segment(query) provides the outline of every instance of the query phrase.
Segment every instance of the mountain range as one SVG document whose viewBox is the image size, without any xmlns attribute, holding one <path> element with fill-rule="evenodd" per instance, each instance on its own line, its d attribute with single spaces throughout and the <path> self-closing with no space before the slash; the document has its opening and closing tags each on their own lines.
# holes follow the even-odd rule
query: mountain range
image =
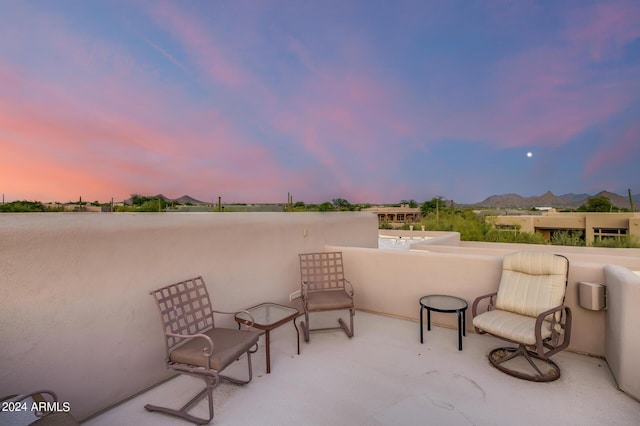
<svg viewBox="0 0 640 426">
<path fill-rule="evenodd" d="M 575 194 L 571 193 L 562 195 L 556 195 L 549 191 L 539 196 L 523 197 L 517 194 L 511 194 L 493 195 L 480 202 L 472 204 L 471 206 L 478 207 L 503 208 L 524 208 L 543 207 L 566 208 L 577 208 L 587 203 L 589 198 L 597 196 L 604 196 L 610 199 L 612 204 L 619 208 L 630 208 L 629 198 L 624 196 L 607 191 L 602 191 L 594 195 L 584 194 Z M 640 194 L 634 194 L 632 198 L 635 206 L 640 205 Z"/>
<path fill-rule="evenodd" d="M 162 194 L 158 194 L 148 197 L 155 199 L 160 198 L 164 200 L 165 202 L 170 203 L 174 202 L 178 204 L 184 204 L 201 205 L 208 204 L 208 203 L 198 200 L 188 195 L 184 195 L 178 198 L 172 199 L 167 197 Z M 124 204 L 131 205 L 132 203 L 132 198 L 128 198 L 130 199 L 124 200 Z"/>
<path fill-rule="evenodd" d="M 562 195 L 555 195 L 551 191 L 547 191 L 546 193 L 538 196 L 524 197 L 520 195 L 512 193 L 499 195 L 493 195 L 480 202 L 466 205 L 470 207 L 499 208 L 525 208 L 542 207 L 565 208 L 577 208 L 587 203 L 589 198 L 597 196 L 604 196 L 610 199 L 613 205 L 619 208 L 630 208 L 628 197 L 607 191 L 602 191 L 594 195 L 584 193 L 580 194 L 569 193 Z M 196 199 L 188 195 L 184 195 L 178 198 L 172 199 L 167 197 L 162 194 L 158 194 L 149 198 L 161 198 L 168 203 L 174 202 L 178 204 L 182 204 L 201 205 L 210 204 Z M 640 206 L 640 194 L 635 194 L 631 196 L 637 210 Z M 125 204 L 131 204 L 131 199 L 125 200 Z"/>
</svg>

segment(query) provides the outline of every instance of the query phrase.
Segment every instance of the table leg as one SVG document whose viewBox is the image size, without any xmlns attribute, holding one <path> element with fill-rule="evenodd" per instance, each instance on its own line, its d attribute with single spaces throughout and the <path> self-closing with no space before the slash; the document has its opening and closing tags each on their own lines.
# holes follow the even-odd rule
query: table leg
<svg viewBox="0 0 640 426">
<path fill-rule="evenodd" d="M 463 329 L 462 328 L 463 334 L 463 336 L 466 336 L 466 309 L 462 311 Z"/>
<path fill-rule="evenodd" d="M 421 304 L 420 307 L 420 341 L 422 345 L 423 343 L 423 316 L 424 308 Z"/>
<path fill-rule="evenodd" d="M 427 330 L 430 331 L 431 329 L 430 323 L 431 313 L 431 309 L 429 308 L 427 308 Z"/>
<path fill-rule="evenodd" d="M 459 310 L 457 311 L 458 323 L 458 334 L 459 346 L 459 350 L 462 350 L 462 317 L 463 313 Z"/>
<path fill-rule="evenodd" d="M 266 373 L 270 375 L 270 334 L 269 330 L 265 330 L 265 341 L 266 361 Z"/>
<path fill-rule="evenodd" d="M 300 341 L 299 330 L 296 324 L 296 317 L 294 317 L 293 320 L 293 324 L 295 328 L 297 335 L 297 352 L 299 356 L 300 354 Z"/>
</svg>

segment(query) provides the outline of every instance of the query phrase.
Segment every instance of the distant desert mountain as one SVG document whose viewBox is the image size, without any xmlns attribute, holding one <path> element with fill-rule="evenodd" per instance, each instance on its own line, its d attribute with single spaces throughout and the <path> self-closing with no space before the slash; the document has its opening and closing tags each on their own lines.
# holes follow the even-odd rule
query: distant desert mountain
<svg viewBox="0 0 640 426">
<path fill-rule="evenodd" d="M 188 195 L 184 195 L 178 198 L 173 199 L 169 198 L 162 194 L 157 194 L 152 196 L 144 196 L 151 198 L 156 198 L 154 199 L 160 198 L 166 202 L 170 203 L 174 202 L 178 204 L 206 205 L 207 203 L 198 200 Z M 130 198 L 126 200 L 123 202 L 128 205 L 132 205 L 132 198 Z"/>
<path fill-rule="evenodd" d="M 191 204 L 195 205 L 208 204 L 204 202 L 196 199 L 188 195 L 184 195 L 176 199 L 172 200 L 170 200 L 181 204 Z"/>
<path fill-rule="evenodd" d="M 559 197 L 567 200 L 571 200 L 574 202 L 580 203 L 584 200 L 586 200 L 591 197 L 592 197 L 592 195 L 585 193 L 580 194 L 568 193 L 569 194 L 559 195 Z"/>
<path fill-rule="evenodd" d="M 549 191 L 539 196 L 525 197 L 512 193 L 500 195 L 493 195 L 478 203 L 472 204 L 472 206 L 480 207 L 501 208 L 524 208 L 543 207 L 566 208 L 575 208 L 579 207 L 587 202 L 589 198 L 597 196 L 604 196 L 610 199 L 613 205 L 620 208 L 630 208 L 628 197 L 617 194 L 607 191 L 602 191 L 594 195 L 584 194 L 575 194 L 571 193 L 558 196 Z M 631 195 L 637 210 L 640 205 L 640 194 Z"/>
<path fill-rule="evenodd" d="M 171 199 L 167 197 L 162 194 L 156 194 L 156 195 L 149 197 L 152 198 L 160 198 L 164 200 L 166 202 L 168 202 L 172 201 Z"/>
<path fill-rule="evenodd" d="M 487 198 L 481 202 L 473 204 L 476 206 L 491 207 L 499 208 L 516 207 L 523 207 L 528 205 L 531 203 L 527 199 L 517 194 L 508 193 L 510 194 L 497 195 L 493 195 Z"/>
<path fill-rule="evenodd" d="M 624 196 L 616 194 L 611 192 L 606 191 L 602 191 L 594 196 L 604 196 L 610 199 L 613 205 L 617 207 L 624 208 L 630 208 L 628 196 Z M 637 195 L 632 195 L 632 198 L 635 206 L 640 199 L 640 194 L 635 194 Z"/>
</svg>

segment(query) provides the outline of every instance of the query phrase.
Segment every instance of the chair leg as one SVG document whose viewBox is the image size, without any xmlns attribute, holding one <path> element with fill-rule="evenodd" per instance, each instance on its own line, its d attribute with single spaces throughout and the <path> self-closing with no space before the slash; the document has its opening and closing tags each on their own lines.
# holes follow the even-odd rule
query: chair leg
<svg viewBox="0 0 640 426">
<path fill-rule="evenodd" d="M 309 343 L 310 337 L 310 330 L 309 319 L 309 315 L 308 311 L 305 310 L 304 315 L 305 313 L 305 321 L 301 321 L 300 324 L 302 329 L 305 342 Z"/>
<path fill-rule="evenodd" d="M 252 374 L 251 351 L 247 352 L 249 380 L 243 380 L 217 374 L 214 376 L 205 376 L 194 374 L 188 374 L 193 376 L 202 378 L 206 384 L 205 388 L 196 395 L 180 409 L 174 409 L 147 404 L 144 408 L 150 412 L 158 412 L 181 418 L 198 425 L 205 425 L 210 423 L 214 417 L 213 390 L 217 387 L 221 380 L 225 380 L 238 385 L 243 385 L 249 383 L 252 379 Z M 206 396 L 208 400 L 209 419 L 194 416 L 186 412 Z"/>
<path fill-rule="evenodd" d="M 166 407 L 162 407 L 149 404 L 145 405 L 145 409 L 150 412 L 158 412 L 185 419 L 185 420 L 198 425 L 204 425 L 208 424 L 212 421 L 214 416 L 213 397 L 213 390 L 219 383 L 219 378 L 205 377 L 200 376 L 205 380 L 206 385 L 205 388 L 196 395 L 180 409 L 173 409 Z M 194 416 L 187 412 L 191 407 L 201 400 L 205 395 L 208 399 L 209 418 L 207 419 Z"/>
<path fill-rule="evenodd" d="M 349 338 L 353 337 L 354 333 L 354 321 L 353 319 L 355 314 L 355 310 L 354 309 L 350 309 L 349 311 L 350 315 L 350 327 L 348 327 L 342 318 L 338 320 L 341 326 L 342 327 Z"/>
<path fill-rule="evenodd" d="M 256 351 L 248 351 L 247 354 L 248 366 L 248 370 L 249 376 L 247 380 L 243 380 L 234 378 L 229 376 L 225 376 L 221 375 L 219 376 L 221 380 L 224 380 L 234 384 L 241 385 L 248 384 L 252 379 L 252 372 L 251 353 L 255 353 L 257 350 L 256 348 Z"/>
<path fill-rule="evenodd" d="M 535 352 L 528 350 L 524 345 L 520 345 L 516 348 L 510 347 L 496 348 L 490 352 L 488 357 L 491 364 L 499 370 L 514 377 L 526 380 L 538 382 L 550 382 L 556 380 L 560 377 L 560 369 L 556 363 L 549 359 L 541 357 Z M 520 369 L 510 368 L 505 365 L 508 361 L 514 360 L 515 363 L 517 357 L 523 357 L 536 373 L 527 372 Z M 534 361 L 534 359 L 538 360 L 540 364 L 548 368 L 543 372 L 538 365 Z"/>
<path fill-rule="evenodd" d="M 309 313 L 305 311 L 305 316 L 306 322 L 301 320 L 300 324 L 302 328 L 305 342 L 309 342 L 309 336 L 311 331 L 321 331 L 338 330 L 342 329 L 350 339 L 354 334 L 354 321 L 355 309 L 351 308 L 353 309 L 349 309 L 350 321 L 350 326 L 347 325 L 342 318 L 338 318 L 339 326 L 337 327 L 333 327 L 312 329 L 310 328 L 309 317 Z"/>
</svg>

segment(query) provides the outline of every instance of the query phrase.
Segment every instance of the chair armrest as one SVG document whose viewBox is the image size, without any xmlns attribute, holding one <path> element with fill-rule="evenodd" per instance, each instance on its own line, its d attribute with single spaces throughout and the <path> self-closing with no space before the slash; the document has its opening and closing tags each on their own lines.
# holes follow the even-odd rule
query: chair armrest
<svg viewBox="0 0 640 426">
<path fill-rule="evenodd" d="M 250 323 L 245 325 L 252 327 L 255 322 L 255 321 L 252 315 L 249 311 L 245 310 L 235 311 L 230 312 L 224 311 L 212 310 L 212 313 L 222 314 L 231 315 L 236 315 L 239 313 L 245 313 L 250 319 Z"/>
<path fill-rule="evenodd" d="M 353 287 L 350 281 L 346 279 L 343 279 L 343 280 L 345 284 L 345 290 L 350 297 L 353 298 L 354 292 Z M 348 286 L 348 291 L 347 288 L 347 284 Z"/>
<path fill-rule="evenodd" d="M 477 297 L 474 301 L 472 305 L 472 317 L 476 317 L 478 313 L 477 309 L 480 302 L 485 299 L 490 298 L 489 302 L 488 303 L 487 311 L 493 309 L 494 299 L 494 298 L 497 294 L 497 292 L 493 292 L 493 293 L 488 294 Z"/>
<path fill-rule="evenodd" d="M 204 334 L 180 334 L 165 332 L 165 335 L 168 336 L 184 339 L 189 339 L 200 338 L 204 339 L 207 343 L 208 347 L 203 347 L 203 352 L 205 356 L 211 356 L 213 353 L 214 343 L 210 337 Z"/>
<path fill-rule="evenodd" d="M 536 347 L 536 352 L 540 355 L 548 357 L 561 350 L 569 346 L 570 340 L 572 320 L 572 316 L 571 309 L 565 305 L 560 305 L 560 306 L 553 308 L 541 313 L 537 316 L 535 325 Z M 557 322 L 555 313 L 564 311 L 565 316 L 565 320 L 564 324 L 560 323 L 560 326 L 565 330 L 561 346 L 553 346 L 553 350 L 544 353 L 544 342 L 542 338 L 542 326 L 546 318 L 551 315 L 552 316 L 550 328 L 551 327 L 552 336 L 557 336 L 555 326 Z"/>
<path fill-rule="evenodd" d="M 33 397 L 37 395 L 41 395 L 44 400 L 44 395 L 46 394 L 50 395 L 53 401 L 54 402 L 58 402 L 58 398 L 56 394 L 52 391 L 46 390 L 37 390 L 39 391 L 35 391 L 28 394 L 22 394 L 15 397 L 15 401 L 18 402 L 23 400 L 29 397 Z"/>
</svg>

